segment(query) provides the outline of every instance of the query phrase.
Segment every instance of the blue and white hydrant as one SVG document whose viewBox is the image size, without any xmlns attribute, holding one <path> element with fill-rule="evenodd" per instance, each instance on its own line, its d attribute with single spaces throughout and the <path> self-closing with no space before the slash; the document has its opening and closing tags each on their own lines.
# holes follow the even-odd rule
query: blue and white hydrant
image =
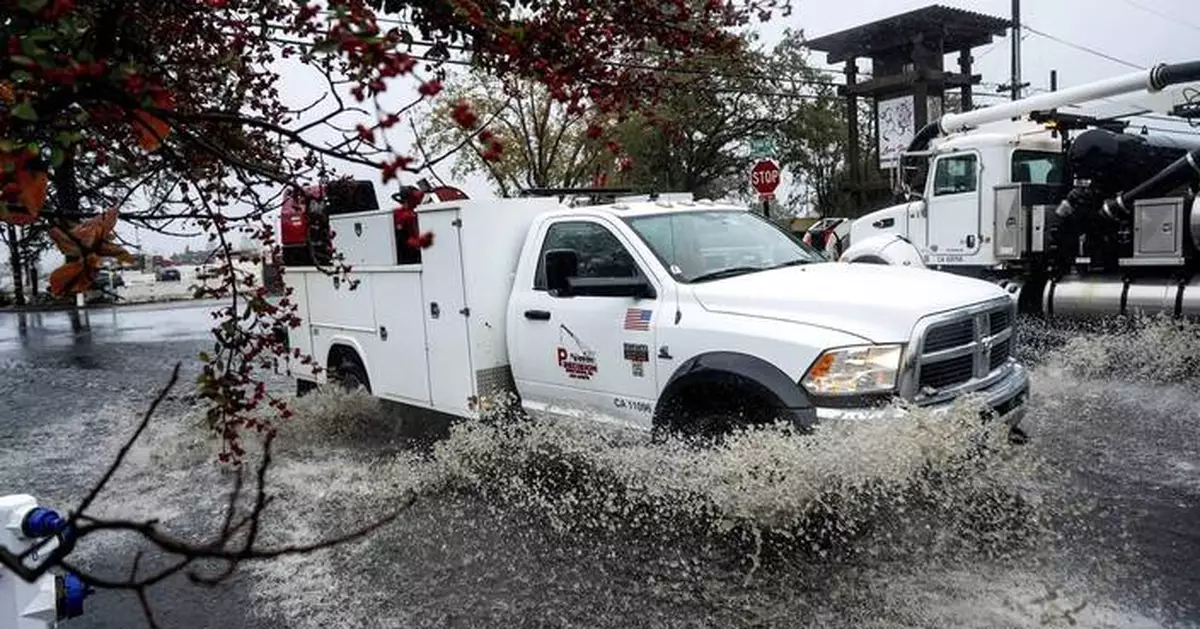
<svg viewBox="0 0 1200 629">
<path fill-rule="evenodd" d="M 52 629 L 62 620 L 77 617 L 83 613 L 83 601 L 93 592 L 76 575 L 45 572 L 36 581 L 30 582 L 0 566 L 0 627 L 7 629 Z M 0 546 L 14 555 L 19 555 L 43 542 L 47 542 L 23 561 L 26 567 L 35 568 L 69 535 L 64 518 L 55 511 L 39 506 L 34 496 L 19 494 L 0 497 Z"/>
</svg>

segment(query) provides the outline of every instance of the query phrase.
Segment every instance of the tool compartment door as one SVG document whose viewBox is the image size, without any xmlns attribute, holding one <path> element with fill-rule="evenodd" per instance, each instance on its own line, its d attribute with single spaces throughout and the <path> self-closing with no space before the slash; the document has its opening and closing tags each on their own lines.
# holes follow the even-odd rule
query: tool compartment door
<svg viewBox="0 0 1200 629">
<path fill-rule="evenodd" d="M 431 400 L 425 324 L 423 317 L 421 270 L 420 265 L 407 268 L 401 267 L 381 273 L 372 273 L 371 289 L 378 335 L 378 352 L 374 359 L 373 385 L 377 393 L 404 401 L 428 405 Z"/>
<path fill-rule="evenodd" d="M 433 408 L 461 416 L 472 416 L 471 402 L 475 395 L 470 333 L 463 272 L 459 212 L 458 207 L 420 213 L 420 228 L 436 234 L 432 245 L 422 251 L 423 319 L 427 330 L 428 356 L 431 403 Z"/>
</svg>

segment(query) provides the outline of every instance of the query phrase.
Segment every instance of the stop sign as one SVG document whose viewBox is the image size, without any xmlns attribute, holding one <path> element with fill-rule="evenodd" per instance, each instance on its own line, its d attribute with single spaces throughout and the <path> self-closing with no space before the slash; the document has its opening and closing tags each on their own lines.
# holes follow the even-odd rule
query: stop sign
<svg viewBox="0 0 1200 629">
<path fill-rule="evenodd" d="M 778 166 L 771 160 L 761 160 L 752 167 L 750 175 L 750 182 L 760 195 L 769 195 L 773 193 L 779 185 L 780 177 L 780 171 Z"/>
</svg>

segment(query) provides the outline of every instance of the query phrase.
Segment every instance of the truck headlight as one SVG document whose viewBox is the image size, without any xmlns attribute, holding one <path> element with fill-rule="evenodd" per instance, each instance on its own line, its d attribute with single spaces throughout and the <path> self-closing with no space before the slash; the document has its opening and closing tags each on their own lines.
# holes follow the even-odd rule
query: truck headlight
<svg viewBox="0 0 1200 629">
<path fill-rule="evenodd" d="M 821 396 L 843 396 L 890 392 L 896 388 L 903 346 L 898 345 L 874 345 L 845 347 L 826 351 L 811 365 L 800 384 L 811 394 Z"/>
</svg>

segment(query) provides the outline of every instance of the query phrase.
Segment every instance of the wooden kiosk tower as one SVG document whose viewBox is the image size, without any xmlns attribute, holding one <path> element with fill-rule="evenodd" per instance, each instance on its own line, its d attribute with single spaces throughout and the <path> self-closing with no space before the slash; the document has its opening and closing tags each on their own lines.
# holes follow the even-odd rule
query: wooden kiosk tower
<svg viewBox="0 0 1200 629">
<path fill-rule="evenodd" d="M 981 75 L 972 74 L 972 49 L 991 43 L 995 37 L 1004 36 L 1011 25 L 1011 21 L 974 12 L 936 5 L 926 7 L 807 41 L 809 49 L 826 53 L 829 64 L 845 63 L 845 84 L 838 92 L 845 97 L 848 114 L 850 187 L 859 208 L 864 210 L 890 198 L 889 179 L 880 172 L 898 166 L 898 158 L 917 130 L 946 111 L 973 109 L 972 87 L 981 82 Z M 872 105 L 878 165 L 863 172 L 858 111 L 859 97 L 869 99 Z M 870 78 L 860 82 L 857 65 L 858 58 L 869 58 L 872 63 Z M 945 56 L 957 52 L 957 72 L 946 70 Z M 959 90 L 959 94 L 947 98 L 947 91 Z"/>
</svg>

